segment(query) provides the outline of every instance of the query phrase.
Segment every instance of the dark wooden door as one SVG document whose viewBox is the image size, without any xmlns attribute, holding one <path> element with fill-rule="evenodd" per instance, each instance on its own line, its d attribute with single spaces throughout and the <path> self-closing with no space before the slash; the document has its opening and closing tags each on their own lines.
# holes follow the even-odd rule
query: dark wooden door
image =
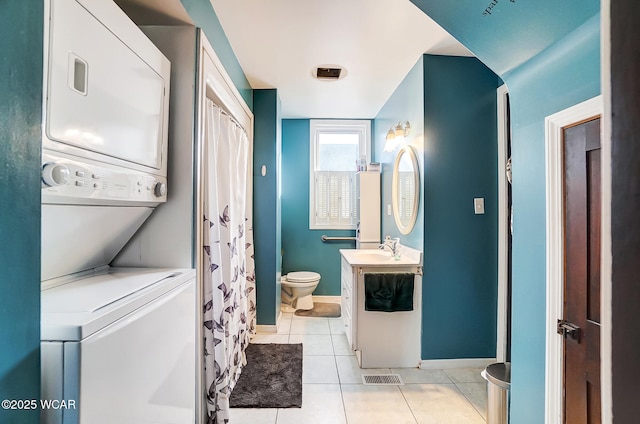
<svg viewBox="0 0 640 424">
<path fill-rule="evenodd" d="M 565 257 L 564 324 L 559 324 L 560 330 L 564 329 L 564 422 L 568 424 L 588 424 L 601 422 L 600 378 L 600 273 L 601 191 L 600 118 L 564 129 L 564 185 L 565 219 Z"/>
</svg>

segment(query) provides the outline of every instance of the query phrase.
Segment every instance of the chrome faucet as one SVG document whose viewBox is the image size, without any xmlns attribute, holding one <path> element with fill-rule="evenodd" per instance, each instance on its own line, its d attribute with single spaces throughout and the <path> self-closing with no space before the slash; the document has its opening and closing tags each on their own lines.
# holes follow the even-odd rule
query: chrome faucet
<svg viewBox="0 0 640 424">
<path fill-rule="evenodd" d="M 386 248 L 390 249 L 393 255 L 395 260 L 399 260 L 400 258 L 400 240 L 399 238 L 395 238 L 391 239 L 388 235 L 384 241 L 384 242 L 377 247 L 382 250 Z"/>
</svg>

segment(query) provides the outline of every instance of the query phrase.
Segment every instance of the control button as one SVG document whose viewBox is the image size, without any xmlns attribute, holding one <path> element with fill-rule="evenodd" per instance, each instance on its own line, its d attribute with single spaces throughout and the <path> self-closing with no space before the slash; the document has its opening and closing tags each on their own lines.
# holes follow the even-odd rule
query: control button
<svg viewBox="0 0 640 424">
<path fill-rule="evenodd" d="M 83 177 L 85 176 L 85 172 L 83 171 L 76 171 L 75 175 L 79 177 Z"/>
<path fill-rule="evenodd" d="M 99 183 L 94 183 L 93 186 L 96 190 L 97 189 L 99 188 Z"/>
<path fill-rule="evenodd" d="M 162 197 L 166 195 L 167 188 L 165 183 L 163 182 L 159 182 L 155 184 L 154 189 L 154 195 L 157 197 Z"/>
<path fill-rule="evenodd" d="M 44 165 L 42 172 L 42 178 L 45 184 L 49 186 L 55 186 L 67 184 L 69 180 L 70 173 L 68 168 L 64 165 L 52 163 L 47 163 L 49 164 Z"/>
<path fill-rule="evenodd" d="M 92 174 L 92 178 L 95 179 L 99 179 L 102 177 L 98 174 Z"/>
<path fill-rule="evenodd" d="M 142 186 L 142 182 L 141 181 L 137 181 L 137 185 L 140 186 Z"/>
<path fill-rule="evenodd" d="M 77 181 L 76 180 L 75 185 L 79 187 L 84 187 L 86 186 L 85 182 L 81 181 Z"/>
</svg>

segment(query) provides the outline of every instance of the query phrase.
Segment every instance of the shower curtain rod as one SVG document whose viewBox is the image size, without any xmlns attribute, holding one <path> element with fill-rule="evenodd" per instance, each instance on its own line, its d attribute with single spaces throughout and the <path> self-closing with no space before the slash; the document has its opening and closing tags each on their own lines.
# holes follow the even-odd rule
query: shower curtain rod
<svg viewBox="0 0 640 424">
<path fill-rule="evenodd" d="M 221 113 L 229 117 L 232 122 L 242 130 L 245 134 L 245 136 L 249 136 L 246 130 L 237 120 L 233 115 L 228 112 L 222 107 L 212 100 L 208 98 L 208 100 L 212 102 L 214 106 L 220 109 Z"/>
</svg>

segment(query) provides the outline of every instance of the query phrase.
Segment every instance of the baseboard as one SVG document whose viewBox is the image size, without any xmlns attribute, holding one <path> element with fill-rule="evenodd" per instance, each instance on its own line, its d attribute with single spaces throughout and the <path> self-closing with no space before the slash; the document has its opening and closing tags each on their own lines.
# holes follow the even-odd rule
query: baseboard
<svg viewBox="0 0 640 424">
<path fill-rule="evenodd" d="M 256 332 L 259 333 L 277 333 L 277 325 L 256 325 Z"/>
<path fill-rule="evenodd" d="M 277 328 L 281 318 L 282 318 L 282 311 L 280 311 L 276 320 L 276 324 L 274 325 L 256 325 L 256 333 L 277 333 Z"/>
<path fill-rule="evenodd" d="M 462 358 L 458 359 L 445 359 L 421 360 L 420 363 L 419 368 L 424 369 L 441 369 L 464 368 L 484 368 L 489 365 L 496 362 L 496 358 Z"/>
<path fill-rule="evenodd" d="M 314 302 L 333 303 L 341 304 L 341 297 L 339 296 L 330 296 L 318 295 L 320 296 L 313 295 L 312 297 Z"/>
</svg>

